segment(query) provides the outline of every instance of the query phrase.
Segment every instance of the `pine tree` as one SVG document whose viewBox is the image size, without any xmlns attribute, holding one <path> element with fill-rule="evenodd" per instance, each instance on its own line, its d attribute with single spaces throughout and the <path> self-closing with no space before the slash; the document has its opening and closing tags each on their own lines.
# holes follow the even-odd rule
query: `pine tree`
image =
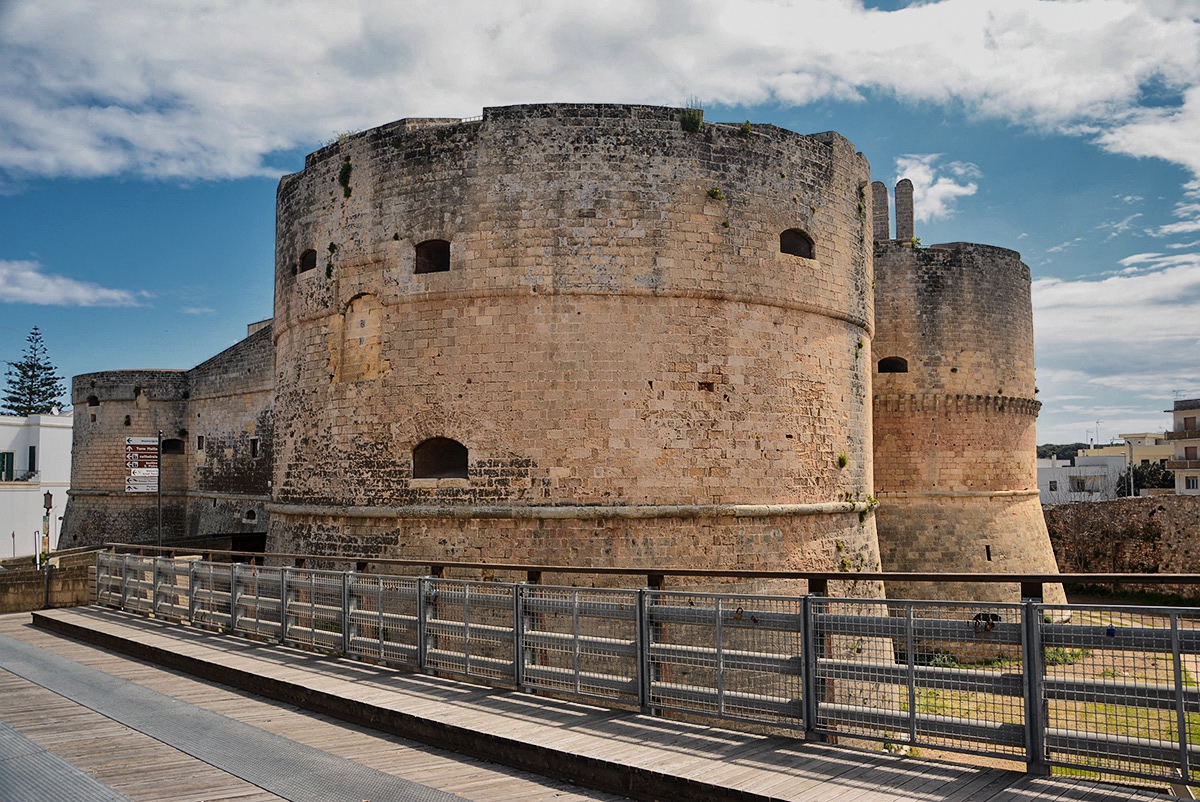
<svg viewBox="0 0 1200 802">
<path fill-rule="evenodd" d="M 22 417 L 32 415 L 50 413 L 56 400 L 66 392 L 56 368 L 50 362 L 38 327 L 34 326 L 26 339 L 27 344 L 21 360 L 17 362 L 7 362 L 9 368 L 6 374 L 7 384 L 1 409 L 5 412 Z"/>
</svg>

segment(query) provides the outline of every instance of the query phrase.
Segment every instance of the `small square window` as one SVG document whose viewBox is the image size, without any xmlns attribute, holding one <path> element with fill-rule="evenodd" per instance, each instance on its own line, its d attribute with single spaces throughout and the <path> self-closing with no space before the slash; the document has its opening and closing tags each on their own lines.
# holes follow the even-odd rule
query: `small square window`
<svg viewBox="0 0 1200 802">
<path fill-rule="evenodd" d="M 1200 489 L 1200 477 L 1193 476 L 1185 477 L 1185 489 L 1190 490 L 1195 490 Z"/>
<path fill-rule="evenodd" d="M 1054 492 L 1058 491 L 1058 482 L 1053 480 L 1049 481 L 1049 491 Z"/>
</svg>

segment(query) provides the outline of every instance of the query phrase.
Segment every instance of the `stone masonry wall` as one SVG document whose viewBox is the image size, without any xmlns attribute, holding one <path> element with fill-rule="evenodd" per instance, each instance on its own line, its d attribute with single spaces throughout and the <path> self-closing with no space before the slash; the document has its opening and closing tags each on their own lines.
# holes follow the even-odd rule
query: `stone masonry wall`
<svg viewBox="0 0 1200 802">
<path fill-rule="evenodd" d="M 920 249 L 912 241 L 876 242 L 877 320 L 873 415 L 876 489 L 879 497 L 878 528 L 883 565 L 888 571 L 1055 572 L 1055 563 L 1042 515 L 1036 487 L 1036 416 L 1040 405 L 1034 398 L 1033 332 L 1028 269 L 1015 251 L 960 242 Z M 987 598 L 1016 601 L 1018 588 L 967 589 L 940 585 L 888 589 L 891 595 L 933 594 L 930 598 Z M 909 213 L 897 187 L 897 218 Z M 1054 586 L 1050 598 L 1061 600 L 1061 587 Z M 904 366 L 887 363 L 902 358 Z"/>
<path fill-rule="evenodd" d="M 486 109 L 481 122 L 396 123 L 343 140 L 309 157 L 304 172 L 281 180 L 278 203 L 276 292 L 277 430 L 270 547 L 290 550 L 300 541 L 319 551 L 353 548 L 364 519 L 386 509 L 454 507 L 478 509 L 481 520 L 496 508 L 620 506 L 640 510 L 638 521 L 596 524 L 540 518 L 550 550 L 536 550 L 545 563 L 576 559 L 568 545 L 579 528 L 603 531 L 610 542 L 649 537 L 657 526 L 683 527 L 697 539 L 672 552 L 680 564 L 700 564 L 704 534 L 695 519 L 654 520 L 653 508 L 676 505 L 812 505 L 868 496 L 872 489 L 869 407 L 873 308 L 867 161 L 837 134 L 803 136 L 769 126 L 705 126 L 698 134 L 682 131 L 678 110 L 636 106 L 555 105 Z M 469 449 L 466 479 L 413 478 L 413 447 L 431 437 L 453 438 Z M 835 537 L 875 553 L 873 522 L 850 509 L 822 516 Z M 734 526 L 702 510 L 704 523 L 751 542 L 777 531 L 801 539 L 800 528 L 759 518 Z M 441 556 L 445 536 L 463 529 L 462 519 L 433 511 L 422 516 L 420 548 Z M 450 242 L 450 271 L 415 273 L 415 245 L 431 238 Z M 795 227 L 813 239 L 813 259 L 781 253 L 780 234 Z M 496 559 L 529 552 L 537 534 L 490 540 Z M 770 557 L 779 565 L 807 552 L 804 543 L 789 541 Z M 396 551 L 408 524 L 371 524 L 371 531 L 394 531 Z M 649 558 L 650 553 L 612 546 L 617 559 Z M 305 269 L 308 250 L 317 251 L 317 267 Z"/>
<path fill-rule="evenodd" d="M 1110 501 L 1048 505 L 1043 509 L 1060 570 L 1066 572 L 1199 573 L 1200 569 L 1200 496 L 1157 496 L 1148 498 L 1127 498 Z M 1177 592 L 1193 598 L 1200 596 L 1200 588 L 1145 585 L 1146 591 Z"/>
<path fill-rule="evenodd" d="M 64 548 L 107 542 L 145 542 L 157 536 L 157 495 L 153 493 L 125 494 L 125 437 L 156 437 L 161 430 L 165 439 L 179 437 L 185 426 L 185 411 L 188 395 L 188 383 L 186 371 L 134 370 L 84 374 L 72 378 L 74 417 L 71 488 L 63 520 L 60 542 Z M 162 469 L 164 537 L 182 534 L 186 483 L 182 457 L 164 457 Z"/>
</svg>

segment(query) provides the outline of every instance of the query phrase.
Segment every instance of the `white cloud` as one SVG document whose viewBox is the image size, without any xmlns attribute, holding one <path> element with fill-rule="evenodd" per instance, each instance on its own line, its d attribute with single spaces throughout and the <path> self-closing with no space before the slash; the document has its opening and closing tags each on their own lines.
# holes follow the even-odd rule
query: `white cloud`
<svg viewBox="0 0 1200 802">
<path fill-rule="evenodd" d="M 926 222 L 949 217 L 953 212 L 953 204 L 960 197 L 973 195 L 977 190 L 976 182 L 959 183 L 956 179 L 980 177 L 981 173 L 973 163 L 951 162 L 940 166 L 936 164 L 942 154 L 907 154 L 896 159 L 896 180 L 907 178 L 913 182 L 914 205 L 914 217 L 917 222 Z M 953 177 L 939 173 L 950 172 Z"/>
<path fill-rule="evenodd" d="M 1118 152 L 1169 159 L 1200 173 L 1200 151 L 1196 151 L 1200 28 L 1191 3 L 1162 0 L 1078 0 L 1066 4 L 1030 0 L 940 0 L 889 12 L 865 10 L 858 0 L 742 0 L 613 0 L 605 4 L 524 0 L 418 0 L 385 5 L 361 0 L 215 0 L 202 4 L 164 4 L 147 0 L 8 1 L 0 12 L 0 170 L 11 176 L 91 176 L 133 172 L 154 176 L 225 177 L 272 172 L 271 152 L 314 145 L 336 131 L 367 127 L 406 115 L 473 115 L 484 105 L 554 101 L 680 102 L 690 93 L 720 103 L 804 103 L 821 99 L 856 99 L 878 90 L 915 103 L 963 102 L 969 109 L 1020 124 L 1074 131 Z M 1179 100 L 1172 106 L 1143 107 L 1142 89 L 1151 83 Z"/>
<path fill-rule="evenodd" d="M 1100 279 L 1065 280 L 1054 278 L 1035 279 L 1032 286 L 1040 400 L 1054 406 L 1056 417 L 1071 413 L 1070 405 L 1060 404 L 1061 398 L 1090 394 L 1094 405 L 1111 404 L 1115 397 L 1132 406 L 1155 408 L 1171 388 L 1200 385 L 1200 329 L 1197 325 L 1195 311 L 1200 303 L 1200 254 L 1164 254 L 1151 252 L 1132 255 L 1119 262 L 1127 271 Z M 1090 411 L 1095 407 L 1084 404 L 1079 406 Z"/>
<path fill-rule="evenodd" d="M 0 302 L 58 306 L 137 306 L 137 298 L 135 294 L 125 290 L 108 289 L 92 283 L 78 281 L 67 277 L 43 274 L 40 263 L 29 261 L 10 261 L 0 260 Z"/>
</svg>

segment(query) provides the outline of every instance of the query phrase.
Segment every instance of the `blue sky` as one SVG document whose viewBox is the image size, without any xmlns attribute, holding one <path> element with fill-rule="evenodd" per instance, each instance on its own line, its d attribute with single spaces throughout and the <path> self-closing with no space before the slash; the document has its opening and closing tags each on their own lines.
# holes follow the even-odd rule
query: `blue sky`
<svg viewBox="0 0 1200 802">
<path fill-rule="evenodd" d="M 41 327 L 51 356 L 64 375 L 131 367 L 189 368 L 240 339 L 247 323 L 271 316 L 275 188 L 279 175 L 302 168 L 304 155 L 341 131 L 366 129 L 404 116 L 473 116 L 484 107 L 526 102 L 639 102 L 678 105 L 691 96 L 702 100 L 709 120 L 769 122 L 804 133 L 836 129 L 868 155 L 876 180 L 914 179 L 922 242 L 975 241 L 1017 249 L 1032 270 L 1040 398 L 1039 443 L 1165 428 L 1174 397 L 1200 397 L 1200 8 L 1196 0 L 944 0 L 929 2 L 834 0 L 610 0 L 606 3 L 499 0 L 374 3 L 352 0 L 213 0 L 170 4 L 145 0 L 0 0 L 0 359 L 17 360 L 31 325 Z"/>
</svg>

